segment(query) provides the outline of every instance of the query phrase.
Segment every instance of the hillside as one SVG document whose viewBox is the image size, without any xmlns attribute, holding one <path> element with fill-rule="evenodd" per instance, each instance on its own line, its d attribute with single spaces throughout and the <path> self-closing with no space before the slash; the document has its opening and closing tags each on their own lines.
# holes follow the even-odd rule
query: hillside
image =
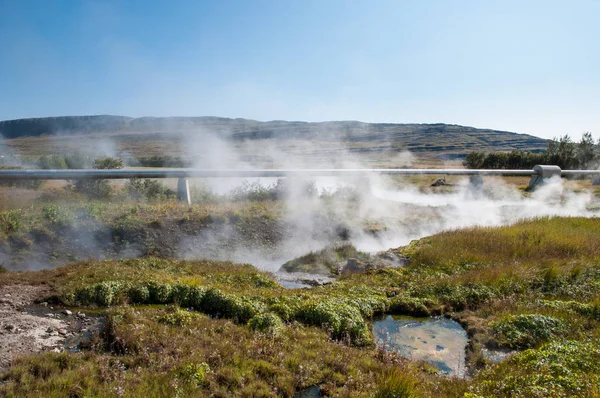
<svg viewBox="0 0 600 398">
<path fill-rule="evenodd" d="M 250 141 L 269 140 L 284 146 L 295 146 L 297 142 L 319 142 L 319 149 L 332 147 L 332 143 L 343 143 L 344 148 L 355 153 L 393 153 L 407 150 L 429 157 L 460 157 L 473 150 L 500 151 L 516 149 L 537 151 L 546 149 L 546 140 L 529 135 L 495 130 L 444 124 L 414 124 L 366 123 L 355 121 L 308 122 L 288 121 L 273 121 L 263 122 L 246 119 L 234 119 L 214 117 L 178 117 L 158 118 L 152 117 L 132 118 L 121 116 L 100 115 L 9 120 L 0 122 L 0 133 L 5 139 L 5 144 L 19 154 L 28 155 L 57 151 L 52 146 L 66 150 L 73 144 L 73 135 L 94 139 L 110 137 L 117 148 L 131 154 L 174 155 L 182 154 L 185 140 L 210 134 L 237 144 Z"/>
</svg>

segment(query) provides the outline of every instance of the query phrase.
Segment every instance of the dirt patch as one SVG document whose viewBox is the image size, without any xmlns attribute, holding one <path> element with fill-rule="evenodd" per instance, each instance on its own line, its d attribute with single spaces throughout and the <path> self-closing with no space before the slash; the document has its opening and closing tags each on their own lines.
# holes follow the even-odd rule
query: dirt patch
<svg viewBox="0 0 600 398">
<path fill-rule="evenodd" d="M 40 286 L 13 285 L 0 287 L 0 374 L 8 370 L 13 360 L 19 356 L 47 350 L 54 350 L 59 352 L 65 349 L 76 349 L 82 339 L 88 336 L 90 331 L 99 328 L 100 322 L 99 318 L 90 318 L 81 313 L 75 313 L 64 309 L 48 307 L 46 303 L 35 305 L 34 302 L 48 295 L 48 288 Z"/>
</svg>

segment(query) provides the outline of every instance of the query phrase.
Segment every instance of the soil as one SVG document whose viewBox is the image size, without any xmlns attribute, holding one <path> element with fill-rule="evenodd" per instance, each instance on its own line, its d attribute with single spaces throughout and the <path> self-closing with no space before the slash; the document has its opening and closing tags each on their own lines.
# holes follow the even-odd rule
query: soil
<svg viewBox="0 0 600 398">
<path fill-rule="evenodd" d="M 48 288 L 41 286 L 13 285 L 11 286 L 0 286 L 0 374 L 8 370 L 15 358 L 24 355 L 44 351 L 51 351 L 60 352 L 64 350 L 76 351 L 82 342 L 100 329 L 103 319 L 97 316 L 88 316 L 82 313 L 55 307 L 49 307 L 47 303 L 34 304 L 35 302 L 42 299 L 48 295 Z"/>
</svg>

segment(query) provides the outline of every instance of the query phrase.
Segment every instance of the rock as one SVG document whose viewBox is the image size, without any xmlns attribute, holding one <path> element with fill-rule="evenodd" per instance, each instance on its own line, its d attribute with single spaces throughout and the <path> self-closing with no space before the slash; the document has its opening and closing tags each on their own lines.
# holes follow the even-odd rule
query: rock
<svg viewBox="0 0 600 398">
<path fill-rule="evenodd" d="M 12 297 L 11 294 L 7 293 L 3 295 L 5 296 L 3 297 Z"/>
<path fill-rule="evenodd" d="M 72 314 L 72 311 L 66 309 L 62 311 L 63 314 L 69 316 L 73 315 Z"/>
<path fill-rule="evenodd" d="M 13 305 L 13 302 L 10 300 L 3 298 L 0 299 L 0 304 Z"/>
<path fill-rule="evenodd" d="M 68 331 L 66 329 L 62 328 L 57 330 L 58 334 L 62 335 L 64 335 L 62 336 L 67 335 Z"/>
<path fill-rule="evenodd" d="M 15 325 L 9 324 L 5 326 L 4 329 L 8 331 L 10 331 L 16 329 Z"/>
<path fill-rule="evenodd" d="M 351 258 L 347 260 L 347 261 L 341 272 L 342 275 L 353 273 L 363 272 L 367 269 L 369 268 L 369 264 L 366 265 L 354 258 Z"/>
<path fill-rule="evenodd" d="M 77 313 L 77 317 L 82 318 L 86 318 L 86 317 L 85 313 L 79 312 Z"/>
<path fill-rule="evenodd" d="M 40 305 L 46 307 L 48 306 L 48 303 L 46 302 L 41 302 Z"/>
<path fill-rule="evenodd" d="M 52 352 L 59 353 L 62 351 L 57 347 L 55 347 L 52 351 Z"/>
<path fill-rule="evenodd" d="M 433 184 L 430 185 L 433 187 L 448 185 L 446 183 L 446 180 L 444 178 L 436 180 Z"/>
<path fill-rule="evenodd" d="M 52 333 L 54 330 L 54 328 L 50 327 L 48 327 L 46 331 L 48 333 Z"/>
<path fill-rule="evenodd" d="M 54 318 L 55 315 L 52 313 L 48 313 L 46 314 L 45 315 L 45 316 L 50 318 Z"/>
</svg>

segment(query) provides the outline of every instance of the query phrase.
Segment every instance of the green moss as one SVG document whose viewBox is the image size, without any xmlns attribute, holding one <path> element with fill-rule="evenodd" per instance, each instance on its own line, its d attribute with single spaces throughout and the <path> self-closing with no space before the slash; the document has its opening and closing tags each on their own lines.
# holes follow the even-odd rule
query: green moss
<svg viewBox="0 0 600 398">
<path fill-rule="evenodd" d="M 526 315 L 510 315 L 498 321 L 492 322 L 490 326 L 500 344 L 512 348 L 528 348 L 537 346 L 542 343 L 547 341 L 551 338 L 565 333 L 567 326 L 563 321 L 549 316 L 537 314 L 528 314 Z"/>
<path fill-rule="evenodd" d="M 600 347 L 597 341 L 590 342 L 580 341 L 563 341 L 549 343 L 537 349 L 530 349 L 518 354 L 501 364 L 477 375 L 470 389 L 472 393 L 487 397 L 496 396 L 530 396 L 559 397 L 582 396 L 594 396 L 600 387 Z"/>
</svg>

